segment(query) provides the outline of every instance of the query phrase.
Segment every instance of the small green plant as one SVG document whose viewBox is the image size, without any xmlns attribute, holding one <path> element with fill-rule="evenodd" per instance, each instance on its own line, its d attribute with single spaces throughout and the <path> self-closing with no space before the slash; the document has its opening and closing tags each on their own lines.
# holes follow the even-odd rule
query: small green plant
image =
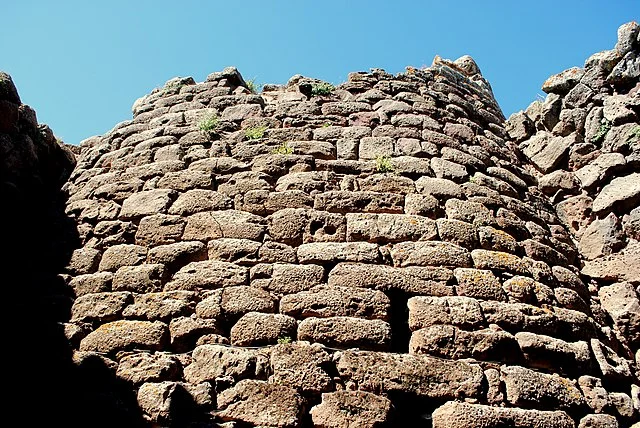
<svg viewBox="0 0 640 428">
<path fill-rule="evenodd" d="M 593 143 L 598 143 L 602 141 L 605 137 L 608 132 L 611 128 L 611 122 L 605 118 L 603 118 L 600 123 L 600 126 L 597 133 L 591 139 Z"/>
<path fill-rule="evenodd" d="M 273 154 L 288 155 L 293 154 L 293 148 L 289 146 L 288 142 L 283 142 L 283 143 L 272 151 Z"/>
<path fill-rule="evenodd" d="M 245 132 L 245 136 L 250 140 L 256 140 L 264 137 L 264 135 L 267 129 L 267 126 L 254 126 L 256 127 L 251 127 L 246 129 Z"/>
<path fill-rule="evenodd" d="M 217 115 L 213 114 L 201 120 L 198 125 L 199 129 L 203 132 L 208 134 L 216 131 L 220 123 Z"/>
<path fill-rule="evenodd" d="M 317 96 L 330 95 L 333 91 L 335 88 L 332 84 L 324 82 L 320 82 L 322 83 L 316 83 L 312 84 L 312 88 L 311 93 L 313 96 Z"/>
<path fill-rule="evenodd" d="M 637 142 L 640 141 L 640 126 L 635 126 L 631 131 L 628 136 L 627 141 L 629 143 Z"/>
<path fill-rule="evenodd" d="M 280 344 L 287 344 L 292 343 L 292 341 L 291 337 L 286 336 L 282 336 L 278 338 L 277 343 Z"/>
<path fill-rule="evenodd" d="M 255 78 L 246 81 L 246 86 L 249 91 L 254 94 L 258 93 L 260 90 L 262 85 L 261 85 L 257 83 Z"/>
<path fill-rule="evenodd" d="M 329 122 L 325 122 L 324 124 L 323 122 L 322 128 L 326 128 L 331 126 L 331 123 Z"/>
<path fill-rule="evenodd" d="M 378 172 L 385 173 L 391 172 L 395 169 L 393 165 L 389 156 L 379 155 L 376 159 L 376 169 Z"/>
</svg>

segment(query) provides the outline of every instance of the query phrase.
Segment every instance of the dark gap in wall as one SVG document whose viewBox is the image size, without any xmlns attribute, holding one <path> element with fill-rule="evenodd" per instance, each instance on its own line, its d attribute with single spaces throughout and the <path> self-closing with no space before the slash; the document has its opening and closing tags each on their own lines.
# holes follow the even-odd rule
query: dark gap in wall
<svg viewBox="0 0 640 428">
<path fill-rule="evenodd" d="M 407 302 L 409 298 L 409 294 L 401 290 L 395 289 L 391 289 L 386 293 L 391 302 L 390 315 L 390 324 L 392 333 L 391 342 L 391 351 L 398 353 L 407 353 L 409 348 L 409 342 L 411 337 L 411 333 L 408 322 L 408 313 Z"/>
</svg>

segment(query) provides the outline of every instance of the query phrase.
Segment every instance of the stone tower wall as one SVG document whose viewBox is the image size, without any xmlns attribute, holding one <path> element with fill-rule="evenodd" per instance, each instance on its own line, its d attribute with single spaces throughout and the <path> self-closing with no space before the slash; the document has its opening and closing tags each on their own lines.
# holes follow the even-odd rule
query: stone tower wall
<svg viewBox="0 0 640 428">
<path fill-rule="evenodd" d="M 181 426 L 344 427 L 348 426 L 519 427 L 631 426 L 638 418 L 637 337 L 638 276 L 633 276 L 633 252 L 637 245 L 637 152 L 638 25 L 622 26 L 615 51 L 594 55 L 583 70 L 564 72 L 544 83 L 550 97 L 505 121 L 488 84 L 470 56 L 452 62 L 437 57 L 432 67 L 391 75 L 381 70 L 353 74 L 338 87 L 296 75 L 284 86 L 268 85 L 256 95 L 233 67 L 210 75 L 204 83 L 178 77 L 134 103 L 132 120 L 118 124 L 110 133 L 83 141 L 75 170 L 65 186 L 67 216 L 75 221 L 79 243 L 61 275 L 75 297 L 64 330 L 78 367 L 99 363 L 117 383 L 137 400 L 122 403 L 117 412 L 138 414 L 155 426 Z M 592 266 L 625 256 L 630 268 L 608 277 Z M 604 118 L 612 125 L 598 143 L 585 125 Z M 574 198 L 582 198 L 572 211 L 561 208 Z M 583 180 L 602 166 L 590 185 Z M 578 211 L 591 199 L 589 213 Z"/>
</svg>

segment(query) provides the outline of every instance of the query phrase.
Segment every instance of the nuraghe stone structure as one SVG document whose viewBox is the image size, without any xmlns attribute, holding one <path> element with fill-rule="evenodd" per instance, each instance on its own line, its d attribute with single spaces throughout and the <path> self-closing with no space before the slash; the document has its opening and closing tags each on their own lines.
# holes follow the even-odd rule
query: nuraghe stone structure
<svg viewBox="0 0 640 428">
<path fill-rule="evenodd" d="M 296 75 L 284 86 L 267 85 L 260 94 L 252 93 L 234 68 L 211 74 L 203 84 L 179 77 L 134 103 L 132 120 L 118 124 L 109 134 L 82 141 L 76 166 L 63 188 L 66 217 L 51 226 L 74 224 L 57 242 L 63 265 L 38 259 L 33 271 L 46 273 L 47 299 L 68 308 L 43 318 L 43 324 L 63 327 L 68 378 L 57 379 L 78 404 L 79 425 L 105 426 L 292 427 L 629 427 L 639 420 L 640 280 L 640 37 L 636 22 L 620 27 L 615 49 L 592 56 L 585 65 L 553 76 L 542 87 L 550 95 L 506 121 L 477 65 L 469 56 L 452 62 L 437 58 L 432 66 L 392 76 L 381 70 L 353 74 L 336 88 Z M 0 143 L 17 145 L 38 124 L 5 76 L 1 99 Z M 69 174 L 72 159 L 67 155 L 56 170 L 59 186 Z M 11 125 L 27 119 L 30 131 Z"/>
</svg>

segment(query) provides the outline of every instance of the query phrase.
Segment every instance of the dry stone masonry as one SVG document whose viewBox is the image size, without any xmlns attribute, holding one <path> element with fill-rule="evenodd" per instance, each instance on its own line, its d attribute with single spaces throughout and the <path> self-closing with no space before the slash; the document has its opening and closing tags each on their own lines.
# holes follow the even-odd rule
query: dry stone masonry
<svg viewBox="0 0 640 428">
<path fill-rule="evenodd" d="M 620 26 L 616 48 L 593 55 L 584 65 L 548 78 L 543 87 L 549 96 L 505 120 L 488 84 L 470 56 L 451 61 L 436 57 L 431 68 L 412 69 L 395 76 L 378 69 L 352 74 L 338 87 L 297 75 L 285 85 L 266 85 L 260 94 L 253 93 L 235 67 L 211 74 L 202 84 L 190 78 L 175 78 L 133 104 L 133 119 L 116 125 L 109 133 L 82 141 L 75 168 L 64 186 L 66 216 L 74 220 L 77 241 L 58 276 L 67 286 L 73 302 L 62 325 L 75 366 L 99 365 L 117 388 L 98 395 L 116 397 L 117 414 L 135 415 L 150 426 L 265 427 L 376 427 L 391 426 L 460 427 L 629 427 L 640 419 L 640 302 L 640 27 L 634 22 Z M 10 132 L 2 117 L 0 138 Z"/>
</svg>

